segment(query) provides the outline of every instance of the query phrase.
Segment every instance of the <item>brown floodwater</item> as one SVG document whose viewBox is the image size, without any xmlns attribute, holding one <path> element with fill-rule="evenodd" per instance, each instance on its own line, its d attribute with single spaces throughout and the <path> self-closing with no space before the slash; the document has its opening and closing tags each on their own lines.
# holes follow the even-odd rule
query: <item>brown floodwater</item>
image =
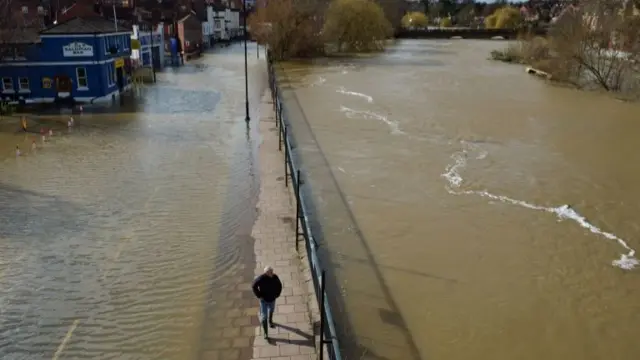
<svg viewBox="0 0 640 360">
<path fill-rule="evenodd" d="M 4 360 L 31 359 L 152 359 L 181 360 L 198 358 L 209 341 L 205 332 L 218 330 L 210 321 L 228 291 L 222 285 L 228 280 L 234 289 L 244 281 L 243 268 L 253 275 L 254 266 L 244 257 L 242 247 L 253 243 L 236 241 L 238 232 L 249 233 L 257 188 L 253 173 L 256 132 L 247 128 L 244 119 L 244 72 L 242 47 L 236 46 L 209 54 L 178 69 L 169 69 L 158 75 L 158 84 L 139 90 L 138 98 L 127 98 L 124 104 L 111 108 L 87 107 L 83 114 L 76 114 L 74 127 L 67 129 L 68 113 L 29 115 L 30 134 L 20 133 L 18 118 L 0 118 L 0 358 Z M 264 89 L 265 66 L 252 56 L 249 65 L 252 108 Z M 53 129 L 53 135 L 42 142 L 40 128 Z M 19 145 L 23 154 L 17 158 L 13 149 Z M 234 307 L 241 308 L 240 300 L 235 300 Z"/>
<path fill-rule="evenodd" d="M 636 148 L 640 126 L 640 106 L 597 94 L 552 86 L 526 74 L 523 68 L 487 60 L 490 50 L 506 45 L 502 42 L 454 40 L 448 41 L 400 41 L 383 54 L 355 59 L 316 60 L 312 63 L 287 63 L 281 74 L 290 87 L 284 94 L 298 155 L 303 162 L 315 205 L 314 218 L 322 225 L 321 242 L 331 261 L 327 267 L 342 293 L 335 297 L 342 341 L 349 359 L 544 360 L 637 359 L 640 355 L 640 269 L 633 250 L 640 247 L 640 226 L 635 217 L 640 211 L 640 153 Z"/>
</svg>

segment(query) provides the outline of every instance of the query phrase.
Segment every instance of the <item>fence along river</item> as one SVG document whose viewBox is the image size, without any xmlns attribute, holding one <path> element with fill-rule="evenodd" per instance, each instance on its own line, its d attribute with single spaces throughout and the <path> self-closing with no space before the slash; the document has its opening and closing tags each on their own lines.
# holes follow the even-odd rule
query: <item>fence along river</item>
<svg viewBox="0 0 640 360">
<path fill-rule="evenodd" d="M 371 359 L 581 359 L 636 359 L 640 350 L 635 334 L 640 330 L 640 292 L 636 248 L 640 248 L 636 215 L 640 209 L 639 170 L 640 154 L 636 151 L 640 106 L 601 95 L 552 86 L 526 75 L 523 68 L 485 60 L 489 52 L 505 43 L 486 41 L 412 41 L 401 41 L 383 54 L 348 60 L 342 59 L 285 64 L 281 70 L 285 101 L 298 156 L 302 158 L 316 208 L 314 216 L 322 226 L 321 247 L 328 252 L 332 273 L 343 295 L 334 301 L 346 322 L 340 328 L 344 344 L 358 344 L 347 349 L 347 357 Z"/>
</svg>

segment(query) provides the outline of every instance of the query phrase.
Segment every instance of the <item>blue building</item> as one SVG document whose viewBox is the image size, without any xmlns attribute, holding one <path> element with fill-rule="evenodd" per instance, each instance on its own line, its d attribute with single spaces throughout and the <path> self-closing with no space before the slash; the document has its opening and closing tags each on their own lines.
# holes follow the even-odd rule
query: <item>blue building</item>
<svg viewBox="0 0 640 360">
<path fill-rule="evenodd" d="M 53 102 L 66 103 L 82 102 L 87 103 L 113 100 L 130 87 L 131 61 L 131 29 L 118 27 L 112 22 L 100 17 L 90 18 L 74 18 L 46 29 L 33 36 L 22 34 L 12 42 L 14 48 L 8 57 L 4 56 L 0 64 L 0 77 L 2 81 L 2 100 L 29 103 Z"/>
</svg>

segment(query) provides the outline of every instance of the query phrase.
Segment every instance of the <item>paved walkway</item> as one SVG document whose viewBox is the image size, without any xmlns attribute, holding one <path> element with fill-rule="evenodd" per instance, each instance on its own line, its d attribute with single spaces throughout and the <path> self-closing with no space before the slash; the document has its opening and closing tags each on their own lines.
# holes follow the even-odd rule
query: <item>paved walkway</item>
<svg viewBox="0 0 640 360">
<path fill-rule="evenodd" d="M 282 296 L 278 299 L 274 319 L 278 327 L 269 330 L 270 341 L 263 340 L 261 326 L 256 326 L 253 350 L 253 359 L 288 360 L 305 360 L 316 359 L 310 309 L 308 303 L 311 298 L 309 291 L 309 277 L 295 248 L 295 198 L 284 183 L 284 153 L 278 151 L 278 133 L 275 126 L 275 116 L 270 94 L 266 91 L 261 102 L 259 129 L 262 141 L 259 151 L 259 160 L 261 189 L 258 204 L 259 213 L 251 235 L 255 238 L 256 275 L 260 274 L 266 265 L 271 265 L 284 284 Z M 300 243 L 302 253 L 305 244 Z"/>
</svg>

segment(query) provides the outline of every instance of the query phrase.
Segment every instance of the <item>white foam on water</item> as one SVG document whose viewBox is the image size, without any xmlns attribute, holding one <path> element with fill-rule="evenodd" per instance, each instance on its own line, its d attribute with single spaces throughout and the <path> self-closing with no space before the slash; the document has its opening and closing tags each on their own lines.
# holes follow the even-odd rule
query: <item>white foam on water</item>
<svg viewBox="0 0 640 360">
<path fill-rule="evenodd" d="M 363 110 L 358 110 L 352 109 L 344 106 L 340 106 L 340 111 L 344 113 L 347 117 L 352 119 L 358 117 L 376 120 L 384 123 L 391 129 L 391 133 L 395 135 L 405 134 L 400 128 L 398 122 L 390 120 L 386 117 L 380 114 L 374 112 Z"/>
<path fill-rule="evenodd" d="M 346 90 L 344 87 L 340 87 L 336 92 L 347 95 L 355 96 L 360 97 L 366 99 L 368 103 L 373 103 L 373 98 L 370 96 L 366 94 Z"/>
<path fill-rule="evenodd" d="M 627 242 L 614 234 L 603 230 L 592 224 L 588 220 L 569 205 L 565 204 L 557 207 L 547 207 L 529 203 L 525 201 L 515 199 L 502 195 L 498 195 L 491 193 L 486 190 L 479 191 L 475 190 L 459 190 L 464 180 L 460 172 L 467 164 L 467 150 L 452 154 L 453 163 L 447 166 L 444 173 L 441 176 L 447 180 L 448 184 L 446 188 L 448 192 L 454 195 L 474 195 L 533 210 L 542 211 L 554 214 L 560 220 L 570 220 L 575 222 L 582 227 L 597 235 L 605 237 L 607 239 L 615 241 L 628 252 L 620 255 L 620 258 L 612 261 L 613 266 L 626 270 L 631 270 L 640 265 L 640 261 L 635 256 L 635 250 L 629 246 Z M 486 153 L 482 152 L 481 155 L 476 157 L 478 159 L 486 157 Z"/>
<path fill-rule="evenodd" d="M 326 82 L 326 78 L 322 77 L 323 76 L 318 76 L 316 80 L 310 84 L 311 87 L 315 86 L 319 86 L 325 83 Z"/>
</svg>

